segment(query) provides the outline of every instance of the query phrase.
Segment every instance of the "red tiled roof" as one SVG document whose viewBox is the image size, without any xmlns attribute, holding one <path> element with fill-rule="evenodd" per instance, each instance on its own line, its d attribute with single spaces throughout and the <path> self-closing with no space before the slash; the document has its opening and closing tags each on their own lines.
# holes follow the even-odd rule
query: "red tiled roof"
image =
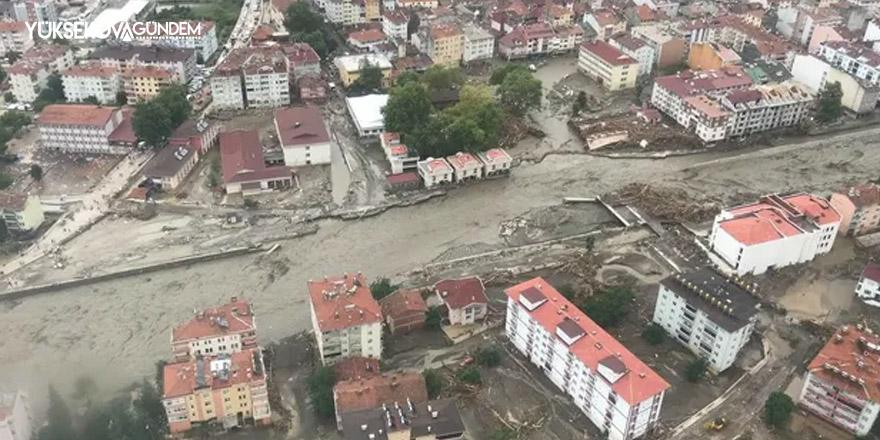
<svg viewBox="0 0 880 440">
<path fill-rule="evenodd" d="M 282 50 L 286 55 L 289 61 L 295 64 L 312 64 L 320 62 L 320 58 L 312 47 L 307 43 L 293 43 L 289 44 L 284 44 L 280 46 Z"/>
<path fill-rule="evenodd" d="M 862 272 L 861 277 L 872 280 L 876 282 L 880 283 L 880 265 L 872 262 L 869 262 L 865 267 Z"/>
<path fill-rule="evenodd" d="M 27 26 L 25 22 L 5 21 L 0 21 L 0 32 L 18 32 L 27 31 Z"/>
<path fill-rule="evenodd" d="M 759 90 L 752 89 L 748 90 L 735 90 L 728 93 L 726 97 L 731 103 L 735 104 L 758 101 L 763 98 L 763 94 Z"/>
<path fill-rule="evenodd" d="M 538 290 L 549 301 L 529 312 L 531 317 L 552 335 L 556 335 L 556 330 L 563 322 L 572 321 L 583 331 L 583 336 L 573 342 L 569 347 L 569 351 L 588 367 L 592 371 L 596 371 L 600 363 L 609 367 L 622 368 L 623 375 L 611 385 L 616 394 L 620 396 L 632 406 L 670 388 L 668 383 L 580 310 L 568 301 L 545 280 L 538 277 L 509 288 L 504 291 L 512 300 L 518 302 L 520 295 L 527 291 Z"/>
<path fill-rule="evenodd" d="M 852 203 L 857 207 L 861 207 L 872 206 L 880 204 L 880 185 L 871 183 L 854 186 L 847 189 L 840 190 L 838 193 L 849 198 Z"/>
<path fill-rule="evenodd" d="M 408 18 L 406 14 L 401 10 L 396 9 L 394 10 L 387 10 L 384 12 L 383 19 L 399 25 L 408 23 Z"/>
<path fill-rule="evenodd" d="M 49 63 L 57 58 L 64 56 L 71 48 L 61 45 L 49 44 L 43 45 L 35 46 L 24 52 L 20 59 L 6 70 L 8 74 L 22 74 L 26 75 L 48 67 Z"/>
<path fill-rule="evenodd" d="M 319 144 L 329 142 L 330 138 L 321 114 L 317 108 L 313 107 L 289 107 L 275 110 L 275 123 L 279 133 L 279 141 L 283 147 L 294 147 Z"/>
<path fill-rule="evenodd" d="M 502 149 L 498 148 L 487 150 L 484 154 L 485 157 L 492 161 L 503 159 L 511 159 L 508 153 Z"/>
<path fill-rule="evenodd" d="M 839 389 L 862 399 L 877 402 L 880 398 L 880 366 L 877 362 L 877 354 L 880 349 L 880 337 L 875 334 L 861 331 L 856 328 L 842 327 L 830 339 L 808 366 L 809 372 Z"/>
<path fill-rule="evenodd" d="M 438 24 L 433 24 L 430 29 L 430 35 L 432 39 L 440 39 L 463 35 L 462 31 L 457 25 L 449 23 L 442 23 Z"/>
<path fill-rule="evenodd" d="M 826 225 L 840 221 L 840 216 L 827 200 L 807 194 L 799 194 L 783 198 L 785 201 L 791 204 L 813 221 L 820 225 Z"/>
<path fill-rule="evenodd" d="M 10 191 L 0 191 L 0 209 L 8 209 L 14 211 L 22 211 L 25 207 L 29 194 Z"/>
<path fill-rule="evenodd" d="M 37 123 L 45 125 L 76 125 L 81 126 L 104 127 L 114 114 L 120 108 L 116 107 L 108 107 L 84 104 L 53 104 L 45 107 L 37 118 Z"/>
<path fill-rule="evenodd" d="M 415 404 L 424 402 L 428 400 L 427 392 L 424 377 L 416 371 L 386 376 L 380 376 L 362 380 L 347 381 L 337 382 L 334 388 L 334 395 L 336 403 L 336 410 L 338 414 L 354 411 L 377 408 L 383 404 L 393 407 L 394 403 L 405 404 L 407 397 Z"/>
<path fill-rule="evenodd" d="M 252 34 L 252 38 L 257 41 L 265 41 L 270 39 L 274 32 L 274 30 L 271 26 L 261 25 L 254 30 Z"/>
<path fill-rule="evenodd" d="M 752 84 L 752 80 L 741 66 L 728 66 L 721 69 L 697 71 L 686 70 L 674 75 L 670 75 L 656 78 L 654 83 L 681 97 L 695 94 L 748 86 Z"/>
<path fill-rule="evenodd" d="M 580 50 L 590 52 L 607 63 L 615 66 L 637 64 L 636 60 L 624 54 L 620 51 L 607 43 L 603 41 L 594 41 L 583 43 Z"/>
<path fill-rule="evenodd" d="M 271 5 L 278 11 L 283 14 L 285 14 L 291 5 L 300 0 L 271 0 Z"/>
<path fill-rule="evenodd" d="M 442 280 L 434 285 L 435 292 L 438 292 L 442 301 L 452 309 L 459 309 L 475 303 L 480 304 L 489 304 L 482 281 L 477 277 L 469 277 L 460 279 Z"/>
<path fill-rule="evenodd" d="M 337 382 L 359 380 L 380 376 L 380 367 L 378 359 L 356 356 L 346 358 L 338 362 L 333 366 L 336 376 Z"/>
<path fill-rule="evenodd" d="M 236 130 L 236 131 L 221 133 L 219 138 L 223 177 L 225 183 L 232 183 L 277 178 L 289 177 L 291 173 L 290 169 L 284 166 L 270 167 L 266 166 L 258 133 L 254 131 Z"/>
<path fill-rule="evenodd" d="M 107 78 L 112 76 L 117 73 L 117 69 L 107 66 L 102 65 L 99 61 L 93 61 L 73 66 L 61 73 L 62 76 L 93 77 L 100 77 Z"/>
<path fill-rule="evenodd" d="M 357 41 L 362 43 L 366 43 L 377 42 L 385 40 L 386 36 L 381 30 L 375 29 L 366 29 L 368 30 L 357 31 L 349 34 L 349 39 Z"/>
<path fill-rule="evenodd" d="M 134 144 L 137 140 L 137 136 L 134 131 L 133 126 L 133 108 L 129 106 L 121 108 L 122 114 L 122 119 L 119 124 L 108 137 L 108 139 L 111 143 L 126 144 Z"/>
<path fill-rule="evenodd" d="M 606 11 L 597 11 L 592 14 L 595 19 L 600 26 L 610 26 L 618 24 L 621 20 L 611 11 L 604 10 Z"/>
<path fill-rule="evenodd" d="M 477 166 L 481 166 L 482 164 L 477 157 L 470 153 L 464 152 L 459 152 L 454 155 L 449 156 L 445 159 L 456 169 L 462 169 L 468 167 Z"/>
<path fill-rule="evenodd" d="M 386 177 L 386 181 L 390 184 L 394 185 L 397 184 L 413 183 L 421 180 L 417 173 L 413 172 L 405 172 L 407 173 L 392 174 Z"/>
<path fill-rule="evenodd" d="M 626 48 L 630 50 L 637 50 L 647 45 L 647 44 L 644 40 L 634 37 L 625 35 L 612 38 L 621 46 Z"/>
<path fill-rule="evenodd" d="M 803 229 L 792 218 L 796 216 L 803 215 L 820 226 L 840 221 L 840 216 L 831 206 L 828 202 L 823 199 L 806 194 L 798 194 L 781 198 L 770 196 L 762 198 L 761 202 L 743 206 L 728 210 L 735 218 L 721 221 L 719 226 L 740 243 L 749 246 L 803 233 Z"/>
<path fill-rule="evenodd" d="M 318 327 L 321 331 L 336 330 L 378 322 L 382 322 L 383 318 L 380 306 L 372 296 L 366 280 L 361 274 L 338 277 L 332 277 L 308 281 L 308 289 L 312 307 L 314 311 Z"/>
<path fill-rule="evenodd" d="M 162 79 L 170 79 L 173 74 L 166 69 L 153 65 L 139 65 L 126 69 L 123 75 L 127 78 L 139 78 L 144 77 Z"/>
<path fill-rule="evenodd" d="M 651 9 L 646 5 L 640 5 L 635 8 L 637 14 L 642 22 L 646 22 L 659 20 L 661 16 Z"/>
<path fill-rule="evenodd" d="M 427 305 L 419 290 L 415 289 L 400 289 L 395 292 L 383 298 L 379 302 L 384 316 L 397 320 L 402 316 L 413 313 L 425 313 L 427 310 Z"/>
<path fill-rule="evenodd" d="M 259 380 L 265 380 L 263 371 L 258 374 L 254 369 L 254 356 L 260 356 L 257 348 L 234 353 L 228 356 L 207 357 L 200 361 L 184 362 L 171 364 L 164 366 L 163 394 L 165 398 L 178 397 L 190 394 L 195 390 L 203 388 L 197 384 L 198 371 L 200 365 L 203 373 L 204 387 L 214 389 L 222 389 Z M 211 370 L 211 362 L 218 362 L 222 359 L 228 359 L 229 367 L 225 380 L 219 374 L 215 377 Z"/>
<path fill-rule="evenodd" d="M 172 330 L 172 343 L 176 342 L 207 338 L 230 334 L 246 333 L 255 331 L 254 315 L 252 313 L 250 305 L 246 300 L 234 298 L 231 302 L 218 307 L 205 309 L 194 317 Z"/>
</svg>

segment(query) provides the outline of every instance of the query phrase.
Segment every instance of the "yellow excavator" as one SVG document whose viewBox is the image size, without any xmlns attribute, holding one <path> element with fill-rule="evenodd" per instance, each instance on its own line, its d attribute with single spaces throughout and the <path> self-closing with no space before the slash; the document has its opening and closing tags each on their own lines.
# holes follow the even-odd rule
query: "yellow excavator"
<svg viewBox="0 0 880 440">
<path fill-rule="evenodd" d="M 705 431 L 721 431 L 725 427 L 727 423 L 726 418 L 720 417 L 712 421 L 705 423 Z"/>
</svg>

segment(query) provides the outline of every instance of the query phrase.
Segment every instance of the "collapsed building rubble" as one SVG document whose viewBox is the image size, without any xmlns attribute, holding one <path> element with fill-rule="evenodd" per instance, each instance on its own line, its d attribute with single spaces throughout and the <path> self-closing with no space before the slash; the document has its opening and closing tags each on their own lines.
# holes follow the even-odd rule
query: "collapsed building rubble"
<svg viewBox="0 0 880 440">
<path fill-rule="evenodd" d="M 569 120 L 569 124 L 575 131 L 589 150 L 604 148 L 622 149 L 627 148 L 638 148 L 656 150 L 675 150 L 699 148 L 703 145 L 699 138 L 692 134 L 664 124 L 657 118 L 653 117 L 650 109 L 634 109 L 633 111 L 601 118 L 574 117 Z"/>
<path fill-rule="evenodd" d="M 699 222 L 711 220 L 721 209 L 720 205 L 716 202 L 705 198 L 695 199 L 684 190 L 653 186 L 649 184 L 636 182 L 628 185 L 614 193 L 604 195 L 603 199 L 612 205 L 627 204 L 636 206 L 640 212 L 646 213 L 659 221 L 668 223 Z"/>
</svg>

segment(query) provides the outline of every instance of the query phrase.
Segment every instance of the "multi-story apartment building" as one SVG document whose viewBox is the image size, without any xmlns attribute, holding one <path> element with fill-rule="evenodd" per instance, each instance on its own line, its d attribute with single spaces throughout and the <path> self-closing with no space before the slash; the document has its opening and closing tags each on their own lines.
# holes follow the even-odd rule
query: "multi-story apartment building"
<svg viewBox="0 0 880 440">
<path fill-rule="evenodd" d="M 361 69 L 366 66 L 378 67 L 382 71 L 383 77 L 383 86 L 389 86 L 391 78 L 392 65 L 386 56 L 379 54 L 363 54 L 359 55 L 342 56 L 334 59 L 334 63 L 338 69 L 342 84 L 347 88 L 359 78 Z"/>
<path fill-rule="evenodd" d="M 643 40 L 638 38 L 626 35 L 621 35 L 608 40 L 609 44 L 620 51 L 624 54 L 634 59 L 638 62 L 638 76 L 650 76 L 655 62 L 655 56 L 654 49 Z"/>
<path fill-rule="evenodd" d="M 391 39 L 400 39 L 407 40 L 407 27 L 409 19 L 405 11 L 399 10 L 386 10 L 382 17 L 383 32 Z"/>
<path fill-rule="evenodd" d="M 219 108 L 233 109 L 254 108 L 270 108 L 290 105 L 290 62 L 286 53 L 278 46 L 235 49 L 215 71 L 210 83 L 215 106 Z"/>
<path fill-rule="evenodd" d="M 345 26 L 351 26 L 364 23 L 366 20 L 366 15 L 365 6 L 362 0 L 325 0 L 325 6 L 326 16 L 329 21 L 333 23 Z"/>
<path fill-rule="evenodd" d="M 58 45 L 42 45 L 33 47 L 24 53 L 7 71 L 11 85 L 11 90 L 17 101 L 25 103 L 33 102 L 46 85 L 48 78 L 51 74 L 66 70 L 73 65 L 73 54 L 69 47 Z"/>
<path fill-rule="evenodd" d="M 738 65 L 742 63 L 741 57 L 734 51 L 722 45 L 708 42 L 691 44 L 690 50 L 687 61 L 688 67 L 694 70 L 717 70 L 729 66 Z"/>
<path fill-rule="evenodd" d="M 465 427 L 460 414 L 453 399 L 434 400 L 421 403 L 412 402 L 411 400 L 399 403 L 400 411 L 393 411 L 389 408 L 376 407 L 371 409 L 351 412 L 344 414 L 341 424 L 345 440 L 363 440 L 388 438 L 405 439 L 430 439 L 459 440 L 465 438 Z"/>
<path fill-rule="evenodd" d="M 860 79 L 864 80 L 871 85 L 876 85 L 880 84 L 880 53 L 875 52 L 869 48 L 861 46 L 845 41 L 830 41 L 821 45 L 818 54 L 819 57 L 825 60 L 833 66 Z"/>
<path fill-rule="evenodd" d="M 20 391 L 15 392 L 0 392 L 0 439 L 5 440 L 30 440 L 32 437 L 33 426 L 31 421 L 30 408 L 27 395 Z"/>
<path fill-rule="evenodd" d="M 500 148 L 496 148 L 477 153 L 484 166 L 483 175 L 487 177 L 508 173 L 512 164 L 512 159 L 506 151 Z"/>
<path fill-rule="evenodd" d="M 331 164 L 331 147 L 330 136 L 320 111 L 314 107 L 292 107 L 275 110 L 274 121 L 277 137 L 283 151 L 285 166 L 301 166 L 327 164 Z"/>
<path fill-rule="evenodd" d="M 53 0 L 16 0 L 6 3 L 11 7 L 8 14 L 4 14 L 8 20 L 14 21 L 31 23 L 36 22 L 44 22 L 45 24 L 41 25 L 41 29 L 45 32 L 49 30 L 47 22 L 52 22 L 57 21 L 57 12 Z"/>
<path fill-rule="evenodd" d="M 8 231 L 15 233 L 27 233 L 35 230 L 44 222 L 44 215 L 42 206 L 39 196 L 7 191 L 0 191 L 0 215 Z"/>
<path fill-rule="evenodd" d="M 396 7 L 404 9 L 435 9 L 439 7 L 439 0 L 396 0 Z"/>
<path fill-rule="evenodd" d="M 202 63 L 207 60 L 215 53 L 218 48 L 215 25 L 213 21 L 186 21 L 193 27 L 199 26 L 200 33 L 196 36 L 169 38 L 167 36 L 161 40 L 161 44 L 178 48 L 182 48 L 195 50 L 197 58 L 201 60 Z"/>
<path fill-rule="evenodd" d="M 72 153 L 112 154 L 127 154 L 136 139 L 131 126 L 131 113 L 116 107 L 104 107 L 91 105 L 54 104 L 45 107 L 36 119 L 39 136 L 39 146 L 44 149 Z"/>
<path fill-rule="evenodd" d="M 382 326 L 383 318 L 380 306 L 372 296 L 366 279 L 360 274 L 346 274 L 341 277 L 332 277 L 309 281 L 308 286 L 310 299 L 312 323 L 321 360 L 326 365 L 351 356 L 359 356 L 380 359 L 382 352 Z"/>
<path fill-rule="evenodd" d="M 494 55 L 495 45 L 495 38 L 486 30 L 475 24 L 471 23 L 463 26 L 464 38 L 464 44 L 462 57 L 462 61 L 466 63 L 477 60 L 491 59 Z"/>
<path fill-rule="evenodd" d="M 454 155 L 451 155 L 446 157 L 447 162 L 453 167 L 455 182 L 460 182 L 479 179 L 483 177 L 483 164 L 475 155 L 467 152 L 458 152 Z"/>
<path fill-rule="evenodd" d="M 651 104 L 674 119 L 681 125 L 687 128 L 692 126 L 692 113 L 687 105 L 686 98 L 702 95 L 714 97 L 730 91 L 746 88 L 752 85 L 752 80 L 741 67 L 731 67 L 713 71 L 683 71 L 673 75 L 659 77 L 655 79 L 652 91 Z"/>
<path fill-rule="evenodd" d="M 706 267 L 694 272 L 673 274 L 660 282 L 658 298 L 655 305 L 653 322 L 659 325 L 678 342 L 684 345 L 698 356 L 706 360 L 711 370 L 719 373 L 732 366 L 739 352 L 751 336 L 760 302 L 752 286 L 736 278 L 729 278 L 711 268 Z"/>
<path fill-rule="evenodd" d="M 380 0 L 363 0 L 364 4 L 364 14 L 365 22 L 369 23 L 381 21 L 380 6 Z"/>
<path fill-rule="evenodd" d="M 380 137 L 380 144 L 390 165 L 392 174 L 398 174 L 409 171 L 413 171 L 417 167 L 418 157 L 409 155 L 409 150 L 407 146 L 401 142 L 399 133 L 392 132 L 390 133 L 383 133 Z"/>
<path fill-rule="evenodd" d="M 638 61 L 603 41 L 595 41 L 582 44 L 580 50 L 578 60 L 578 69 L 601 84 L 605 88 L 611 91 L 634 88 L 638 74 Z"/>
<path fill-rule="evenodd" d="M 429 37 L 427 41 L 427 50 L 426 52 L 435 64 L 450 66 L 456 66 L 462 61 L 464 48 L 464 34 L 459 26 L 453 23 L 435 23 L 430 26 Z"/>
<path fill-rule="evenodd" d="M 542 371 L 558 387 L 573 399 L 576 406 L 611 440 L 628 440 L 646 436 L 658 422 L 663 398 L 669 384 L 575 306 L 542 278 L 535 278 L 507 289 L 507 316 L 505 333 L 517 349 Z"/>
<path fill-rule="evenodd" d="M 343 429 L 343 420 L 349 415 L 354 412 L 377 408 L 395 409 L 400 408 L 409 403 L 416 404 L 426 402 L 428 397 L 425 379 L 419 372 L 413 371 L 409 372 L 400 372 L 390 375 L 370 375 L 366 377 L 344 379 L 337 382 L 333 389 L 333 397 L 336 415 L 337 429 Z M 346 434 L 356 435 L 354 431 Z"/>
<path fill-rule="evenodd" d="M 569 52 L 577 48 L 583 40 L 583 29 L 579 26 L 560 26 L 555 28 L 543 22 L 526 25 L 518 25 L 505 35 L 499 39 L 498 46 L 499 55 L 509 60 L 524 58 L 529 56 Z"/>
<path fill-rule="evenodd" d="M 841 218 L 839 231 L 839 235 L 850 236 L 856 236 L 877 231 L 880 227 L 880 185 L 870 183 L 854 186 L 834 193 L 830 199 L 831 206 L 839 213 Z"/>
<path fill-rule="evenodd" d="M 190 430 L 194 424 L 217 422 L 226 429 L 248 425 L 266 425 L 271 423 L 271 415 L 267 387 L 267 378 L 262 353 L 258 347 L 226 355 L 204 356 L 191 361 L 169 364 L 164 367 L 163 394 L 163 402 L 171 433 L 178 434 Z"/>
<path fill-rule="evenodd" d="M 4 56 L 10 52 L 22 53 L 33 47 L 34 43 L 33 37 L 28 30 L 25 22 L 5 21 L 0 21 L 0 56 Z"/>
<path fill-rule="evenodd" d="M 197 59 L 196 49 L 161 46 L 114 45 L 101 47 L 91 53 L 90 59 L 99 60 L 105 65 L 116 68 L 121 71 L 137 66 L 153 66 L 165 69 L 174 74 L 174 82 L 184 84 L 188 83 L 196 73 Z"/>
<path fill-rule="evenodd" d="M 812 114 L 812 108 L 814 96 L 798 83 L 789 82 L 775 85 L 761 85 L 749 90 L 735 90 L 722 97 L 720 101 L 724 107 L 731 115 L 726 134 L 727 137 L 739 137 L 783 127 L 795 126 L 809 118 Z"/>
<path fill-rule="evenodd" d="M 599 40 L 605 41 L 613 36 L 622 34 L 626 32 L 626 21 L 617 16 L 613 11 L 607 10 L 600 10 L 592 13 L 588 13 L 583 16 L 583 22 L 593 30 Z"/>
<path fill-rule="evenodd" d="M 857 324 L 855 328 L 844 326 L 838 329 L 809 365 L 802 389 L 797 403 L 812 414 L 857 436 L 864 436 L 868 434 L 880 411 L 880 402 L 876 391 L 880 378 L 880 371 L 873 365 L 880 351 L 880 337 L 872 331 Z"/>
<path fill-rule="evenodd" d="M 417 172 L 422 179 L 425 187 L 429 189 L 439 185 L 452 183 L 454 179 L 454 173 L 451 165 L 443 158 L 429 158 L 417 162 Z"/>
<path fill-rule="evenodd" d="M 288 58 L 291 80 L 295 80 L 307 75 L 321 75 L 320 58 L 312 47 L 307 43 L 289 43 L 280 45 L 281 49 Z"/>
<path fill-rule="evenodd" d="M 869 262 L 863 270 L 855 291 L 858 297 L 867 304 L 876 307 L 880 307 L 880 265 Z"/>
<path fill-rule="evenodd" d="M 126 69 L 123 74 L 123 88 L 129 104 L 133 104 L 138 102 L 151 100 L 157 96 L 162 88 L 166 87 L 174 82 L 174 77 L 173 73 L 163 68 L 151 65 L 146 66 L 136 66 Z"/>
<path fill-rule="evenodd" d="M 655 65 L 659 68 L 665 68 L 679 64 L 683 60 L 688 48 L 688 44 L 683 38 L 674 35 L 666 31 L 656 24 L 649 24 L 633 27 L 630 32 L 632 36 L 644 40 L 654 51 L 654 59 Z"/>
<path fill-rule="evenodd" d="M 732 267 L 738 275 L 749 273 L 761 274 L 770 268 L 777 268 L 806 262 L 830 251 L 835 240 L 840 222 L 840 216 L 826 200 L 812 195 L 800 193 L 783 197 L 773 194 L 761 198 L 759 202 L 722 210 L 715 218 L 710 238 L 711 249 Z"/>
<path fill-rule="evenodd" d="M 221 306 L 198 311 L 194 317 L 173 329 L 171 335 L 171 346 L 175 361 L 180 362 L 195 359 L 201 356 L 209 356 L 228 355 L 257 347 L 256 326 L 255 316 L 250 304 L 246 300 L 232 297 L 230 302 Z"/>
<path fill-rule="evenodd" d="M 115 102 L 118 94 L 122 89 L 122 79 L 118 71 L 111 67 L 104 66 L 98 62 L 87 62 L 71 67 L 61 73 L 61 77 L 65 96 L 68 102 L 80 102 L 93 96 L 100 104 L 110 104 Z"/>
</svg>

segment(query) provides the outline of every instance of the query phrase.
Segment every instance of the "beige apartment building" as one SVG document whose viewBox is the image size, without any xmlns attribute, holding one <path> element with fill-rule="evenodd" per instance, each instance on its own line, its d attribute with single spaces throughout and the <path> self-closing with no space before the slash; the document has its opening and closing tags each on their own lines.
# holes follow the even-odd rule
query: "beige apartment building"
<svg viewBox="0 0 880 440">
<path fill-rule="evenodd" d="M 174 82 L 173 74 L 164 68 L 148 65 L 135 66 L 126 70 L 123 75 L 123 87 L 129 104 L 133 104 L 138 102 L 151 100 L 157 96 L 162 88 L 171 84 Z"/>
<path fill-rule="evenodd" d="M 841 223 L 838 231 L 841 236 L 856 236 L 877 231 L 880 227 L 880 185 L 870 183 L 855 186 L 841 190 L 832 195 L 830 200 L 831 206 L 841 215 Z"/>
<path fill-rule="evenodd" d="M 450 23 L 438 23 L 431 26 L 429 34 L 427 53 L 435 64 L 450 66 L 457 66 L 462 60 L 464 48 L 464 34 L 458 25 Z"/>
<path fill-rule="evenodd" d="M 581 46 L 578 61 L 578 67 L 580 71 L 600 82 L 607 90 L 612 91 L 634 88 L 638 74 L 638 61 L 624 54 L 619 50 L 602 41 L 586 42 Z"/>
</svg>

